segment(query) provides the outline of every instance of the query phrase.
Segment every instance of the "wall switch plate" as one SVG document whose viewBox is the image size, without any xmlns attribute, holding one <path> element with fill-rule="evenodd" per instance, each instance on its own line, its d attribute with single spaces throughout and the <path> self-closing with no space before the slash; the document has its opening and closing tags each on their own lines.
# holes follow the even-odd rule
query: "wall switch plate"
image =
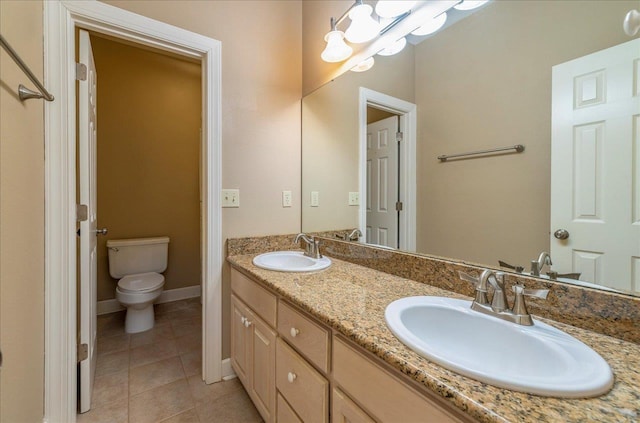
<svg viewBox="0 0 640 423">
<path fill-rule="evenodd" d="M 359 192 L 349 192 L 349 196 L 348 205 L 351 206 L 355 206 L 359 205 Z"/>
<path fill-rule="evenodd" d="M 312 191 L 310 197 L 311 197 L 310 201 L 311 203 L 311 207 L 318 207 L 319 205 L 319 192 L 317 191 Z"/>
<path fill-rule="evenodd" d="M 222 208 L 228 208 L 230 207 L 235 208 L 240 207 L 239 198 L 239 189 L 222 189 Z"/>
<path fill-rule="evenodd" d="M 282 206 L 285 207 L 292 207 L 292 192 L 290 191 L 282 191 Z"/>
</svg>

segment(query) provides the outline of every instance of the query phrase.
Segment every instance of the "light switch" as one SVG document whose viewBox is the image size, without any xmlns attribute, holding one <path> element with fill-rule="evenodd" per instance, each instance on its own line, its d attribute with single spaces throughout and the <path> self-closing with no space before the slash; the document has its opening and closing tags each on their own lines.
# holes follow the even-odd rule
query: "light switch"
<svg viewBox="0 0 640 423">
<path fill-rule="evenodd" d="M 319 205 L 319 192 L 317 191 L 312 191 L 311 194 L 311 207 L 318 207 Z"/>
<path fill-rule="evenodd" d="M 240 207 L 239 200 L 239 189 L 222 189 L 222 207 L 227 208 L 231 207 L 234 208 Z"/>
<path fill-rule="evenodd" d="M 359 192 L 349 192 L 349 196 L 348 205 L 351 206 L 355 206 L 359 205 Z"/>
<path fill-rule="evenodd" d="M 291 207 L 292 205 L 292 192 L 290 191 L 282 191 L 282 206 L 285 207 Z"/>
</svg>

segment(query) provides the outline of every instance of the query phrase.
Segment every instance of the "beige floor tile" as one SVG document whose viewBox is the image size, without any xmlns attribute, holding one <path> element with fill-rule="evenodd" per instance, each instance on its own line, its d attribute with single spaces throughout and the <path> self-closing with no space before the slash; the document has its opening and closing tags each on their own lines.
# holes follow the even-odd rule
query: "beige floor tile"
<svg viewBox="0 0 640 423">
<path fill-rule="evenodd" d="M 132 368 L 140 366 L 173 357 L 178 355 L 178 352 L 175 340 L 171 339 L 165 340 L 156 343 L 144 345 L 130 350 L 130 367 Z"/>
<path fill-rule="evenodd" d="M 96 377 L 94 382 L 92 396 L 92 406 L 96 407 L 116 401 L 128 398 L 128 376 L 129 372 L 128 369 L 119 372 Z"/>
<path fill-rule="evenodd" d="M 202 353 L 200 349 L 195 351 L 189 352 L 181 355 L 180 357 L 186 377 L 197 375 L 201 375 L 202 371 Z"/>
<path fill-rule="evenodd" d="M 200 423 L 195 409 L 191 409 L 170 418 L 162 421 L 161 423 Z"/>
<path fill-rule="evenodd" d="M 196 351 L 201 351 L 202 347 L 202 337 L 200 332 L 184 336 L 180 336 L 175 338 L 179 353 L 182 354 L 189 352 Z"/>
<path fill-rule="evenodd" d="M 262 418 L 254 406 L 244 389 L 240 389 L 221 397 L 216 400 L 198 405 L 196 408 L 200 422 L 231 423 L 248 423 L 261 422 Z"/>
<path fill-rule="evenodd" d="M 174 357 L 131 369 L 129 376 L 129 391 L 131 396 L 169 383 L 185 377 L 181 360 L 178 356 Z"/>
<path fill-rule="evenodd" d="M 124 398 L 110 403 L 99 406 L 92 406 L 91 410 L 85 413 L 77 415 L 77 423 L 128 423 L 128 399 Z"/>
<path fill-rule="evenodd" d="M 130 346 L 131 349 L 144 345 L 155 343 L 167 339 L 173 339 L 174 335 L 170 321 L 164 323 L 156 323 L 153 328 L 147 331 L 134 334 L 131 335 Z"/>
<path fill-rule="evenodd" d="M 122 350 L 124 351 L 115 352 L 99 355 L 97 356 L 96 371 L 96 376 L 100 376 L 118 372 L 129 368 L 129 350 Z"/>
<path fill-rule="evenodd" d="M 195 407 L 189 391 L 186 379 L 180 379 L 180 380 L 149 390 L 131 397 L 129 404 L 129 421 L 137 423 L 158 422 Z"/>
<path fill-rule="evenodd" d="M 240 382 L 237 378 L 227 381 L 223 381 L 207 385 L 202 379 L 200 375 L 196 375 L 188 378 L 189 387 L 191 394 L 197 405 L 201 405 L 207 402 L 214 401 L 229 394 L 239 390 L 243 390 L 242 384 Z"/>
<path fill-rule="evenodd" d="M 202 328 L 201 317 L 195 318 L 190 318 L 182 320 L 175 320 L 171 322 L 172 327 L 174 335 L 178 337 L 189 335 L 197 334 L 202 332 Z"/>
<path fill-rule="evenodd" d="M 100 355 L 115 352 L 127 350 L 129 347 L 130 337 L 128 334 L 122 333 L 122 334 L 113 336 L 103 337 L 98 336 L 97 341 L 97 354 Z"/>
</svg>

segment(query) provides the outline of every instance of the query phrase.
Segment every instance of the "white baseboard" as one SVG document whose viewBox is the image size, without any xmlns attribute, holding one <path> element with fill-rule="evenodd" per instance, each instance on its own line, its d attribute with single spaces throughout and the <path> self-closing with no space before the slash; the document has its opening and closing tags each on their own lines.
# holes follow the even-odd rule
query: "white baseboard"
<svg viewBox="0 0 640 423">
<path fill-rule="evenodd" d="M 227 380 L 233 379 L 237 377 L 231 365 L 231 360 L 232 359 L 229 358 L 222 360 L 222 379 L 226 381 Z"/>
<path fill-rule="evenodd" d="M 199 297 L 201 296 L 201 286 L 199 285 L 192 286 L 163 291 L 162 293 L 155 303 L 165 303 L 185 299 Z M 97 315 L 108 314 L 126 309 L 115 299 L 110 299 L 97 302 Z"/>
</svg>

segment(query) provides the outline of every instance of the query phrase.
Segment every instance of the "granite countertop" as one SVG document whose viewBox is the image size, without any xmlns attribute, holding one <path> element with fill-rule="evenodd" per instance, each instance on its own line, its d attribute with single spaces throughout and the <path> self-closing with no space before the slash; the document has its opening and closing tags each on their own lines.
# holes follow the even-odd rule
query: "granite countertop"
<svg viewBox="0 0 640 423">
<path fill-rule="evenodd" d="M 385 307 L 392 301 L 408 296 L 427 295 L 469 299 L 456 293 L 332 258 L 333 266 L 323 271 L 312 273 L 285 273 L 265 270 L 252 265 L 253 255 L 237 255 L 226 258 L 233 266 L 263 283 L 267 287 L 374 354 L 425 387 L 448 400 L 451 404 L 481 422 L 640 422 L 640 345 L 545 319 L 539 319 L 568 333 L 597 351 L 610 365 L 615 376 L 615 384 L 610 392 L 598 398 L 584 399 L 564 399 L 535 396 L 499 388 L 459 375 L 425 359 L 405 346 L 388 330 L 384 318 Z"/>
</svg>

